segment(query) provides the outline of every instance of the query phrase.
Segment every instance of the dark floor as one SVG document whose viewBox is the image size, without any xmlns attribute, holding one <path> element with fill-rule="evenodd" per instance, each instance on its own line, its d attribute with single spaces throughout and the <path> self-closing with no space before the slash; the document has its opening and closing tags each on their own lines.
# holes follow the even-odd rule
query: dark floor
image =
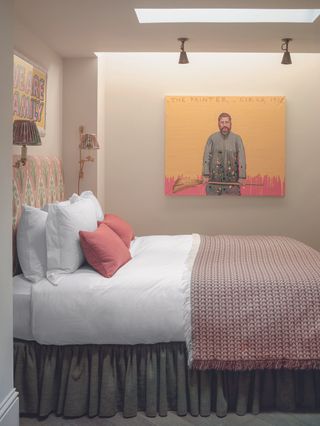
<svg viewBox="0 0 320 426">
<path fill-rule="evenodd" d="M 21 417 L 20 422 L 20 426 L 46 425 L 51 426 L 98 426 L 102 425 L 117 426 L 188 426 L 192 425 L 207 426 L 247 426 L 245 425 L 257 426 L 320 426 L 320 414 L 298 414 L 276 413 L 264 413 L 257 415 L 248 414 L 244 416 L 240 416 L 233 414 L 229 414 L 223 418 L 219 418 L 214 414 L 208 417 L 193 417 L 190 415 L 179 417 L 175 413 L 169 412 L 167 417 L 162 417 L 158 416 L 154 418 L 146 417 L 144 413 L 140 413 L 135 417 L 126 419 L 120 414 L 110 418 L 91 418 L 83 417 L 75 419 L 65 419 L 51 415 L 42 421 L 34 418 Z"/>
</svg>

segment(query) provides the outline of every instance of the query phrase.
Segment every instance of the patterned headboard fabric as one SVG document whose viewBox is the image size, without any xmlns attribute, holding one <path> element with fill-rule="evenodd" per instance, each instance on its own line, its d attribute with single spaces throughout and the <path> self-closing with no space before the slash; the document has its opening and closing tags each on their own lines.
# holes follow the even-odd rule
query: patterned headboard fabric
<svg viewBox="0 0 320 426">
<path fill-rule="evenodd" d="M 13 271 L 16 275 L 19 271 L 19 267 L 16 252 L 16 232 L 18 223 L 21 215 L 22 205 L 25 204 L 36 207 L 43 207 L 46 203 L 50 203 L 64 200 L 64 189 L 62 167 L 61 159 L 53 157 L 48 157 L 28 156 L 26 165 L 19 168 L 13 167 Z M 20 158 L 17 156 L 13 156 L 13 163 Z"/>
</svg>

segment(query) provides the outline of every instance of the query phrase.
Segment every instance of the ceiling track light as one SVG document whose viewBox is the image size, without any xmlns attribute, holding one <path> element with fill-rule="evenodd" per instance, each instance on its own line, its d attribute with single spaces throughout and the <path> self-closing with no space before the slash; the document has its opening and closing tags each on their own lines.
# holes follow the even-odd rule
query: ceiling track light
<svg viewBox="0 0 320 426">
<path fill-rule="evenodd" d="M 180 51 L 179 64 L 185 64 L 189 63 L 189 61 L 187 55 L 187 54 L 184 49 L 184 44 L 188 39 L 189 38 L 182 37 L 177 40 L 181 42 Z"/>
<path fill-rule="evenodd" d="M 283 38 L 282 41 L 283 42 L 281 46 L 282 51 L 284 52 L 283 55 L 282 59 L 281 64 L 292 64 L 291 57 L 290 53 L 288 49 L 289 42 L 293 41 L 292 40 L 292 38 Z"/>
</svg>

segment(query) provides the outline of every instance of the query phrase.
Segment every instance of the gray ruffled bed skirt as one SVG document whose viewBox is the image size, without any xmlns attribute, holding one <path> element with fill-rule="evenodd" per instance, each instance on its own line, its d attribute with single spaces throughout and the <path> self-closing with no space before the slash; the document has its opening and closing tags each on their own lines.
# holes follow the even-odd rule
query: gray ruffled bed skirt
<svg viewBox="0 0 320 426">
<path fill-rule="evenodd" d="M 256 414 L 263 411 L 320 411 L 320 372 L 316 370 L 263 370 L 236 372 L 211 370 L 202 372 L 188 369 L 185 343 L 168 343 L 149 345 L 93 345 L 47 346 L 15 339 L 14 346 L 14 364 L 15 386 L 19 393 L 20 413 L 46 416 L 52 412 L 68 417 L 87 415 L 92 416 L 112 416 L 121 411 L 125 417 L 135 416 L 141 409 L 148 416 L 166 416 L 168 411 L 176 411 L 179 416 L 187 414 L 207 416 L 214 412 L 222 418 L 229 411 L 242 415 L 248 412 Z"/>
</svg>

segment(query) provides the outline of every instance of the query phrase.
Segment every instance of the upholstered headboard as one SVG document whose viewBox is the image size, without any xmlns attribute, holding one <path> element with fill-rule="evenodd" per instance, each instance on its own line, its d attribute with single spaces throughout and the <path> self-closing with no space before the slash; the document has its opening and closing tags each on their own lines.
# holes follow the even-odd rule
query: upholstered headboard
<svg viewBox="0 0 320 426">
<path fill-rule="evenodd" d="M 13 167 L 13 271 L 16 275 L 19 271 L 19 267 L 16 252 L 16 232 L 18 223 L 21 215 L 22 205 L 25 204 L 36 207 L 43 207 L 46 203 L 50 203 L 63 200 L 64 198 L 64 189 L 62 167 L 61 159 L 53 157 L 47 157 L 29 156 L 26 165 L 19 168 Z M 13 156 L 13 163 L 20 158 L 17 156 Z"/>
</svg>

